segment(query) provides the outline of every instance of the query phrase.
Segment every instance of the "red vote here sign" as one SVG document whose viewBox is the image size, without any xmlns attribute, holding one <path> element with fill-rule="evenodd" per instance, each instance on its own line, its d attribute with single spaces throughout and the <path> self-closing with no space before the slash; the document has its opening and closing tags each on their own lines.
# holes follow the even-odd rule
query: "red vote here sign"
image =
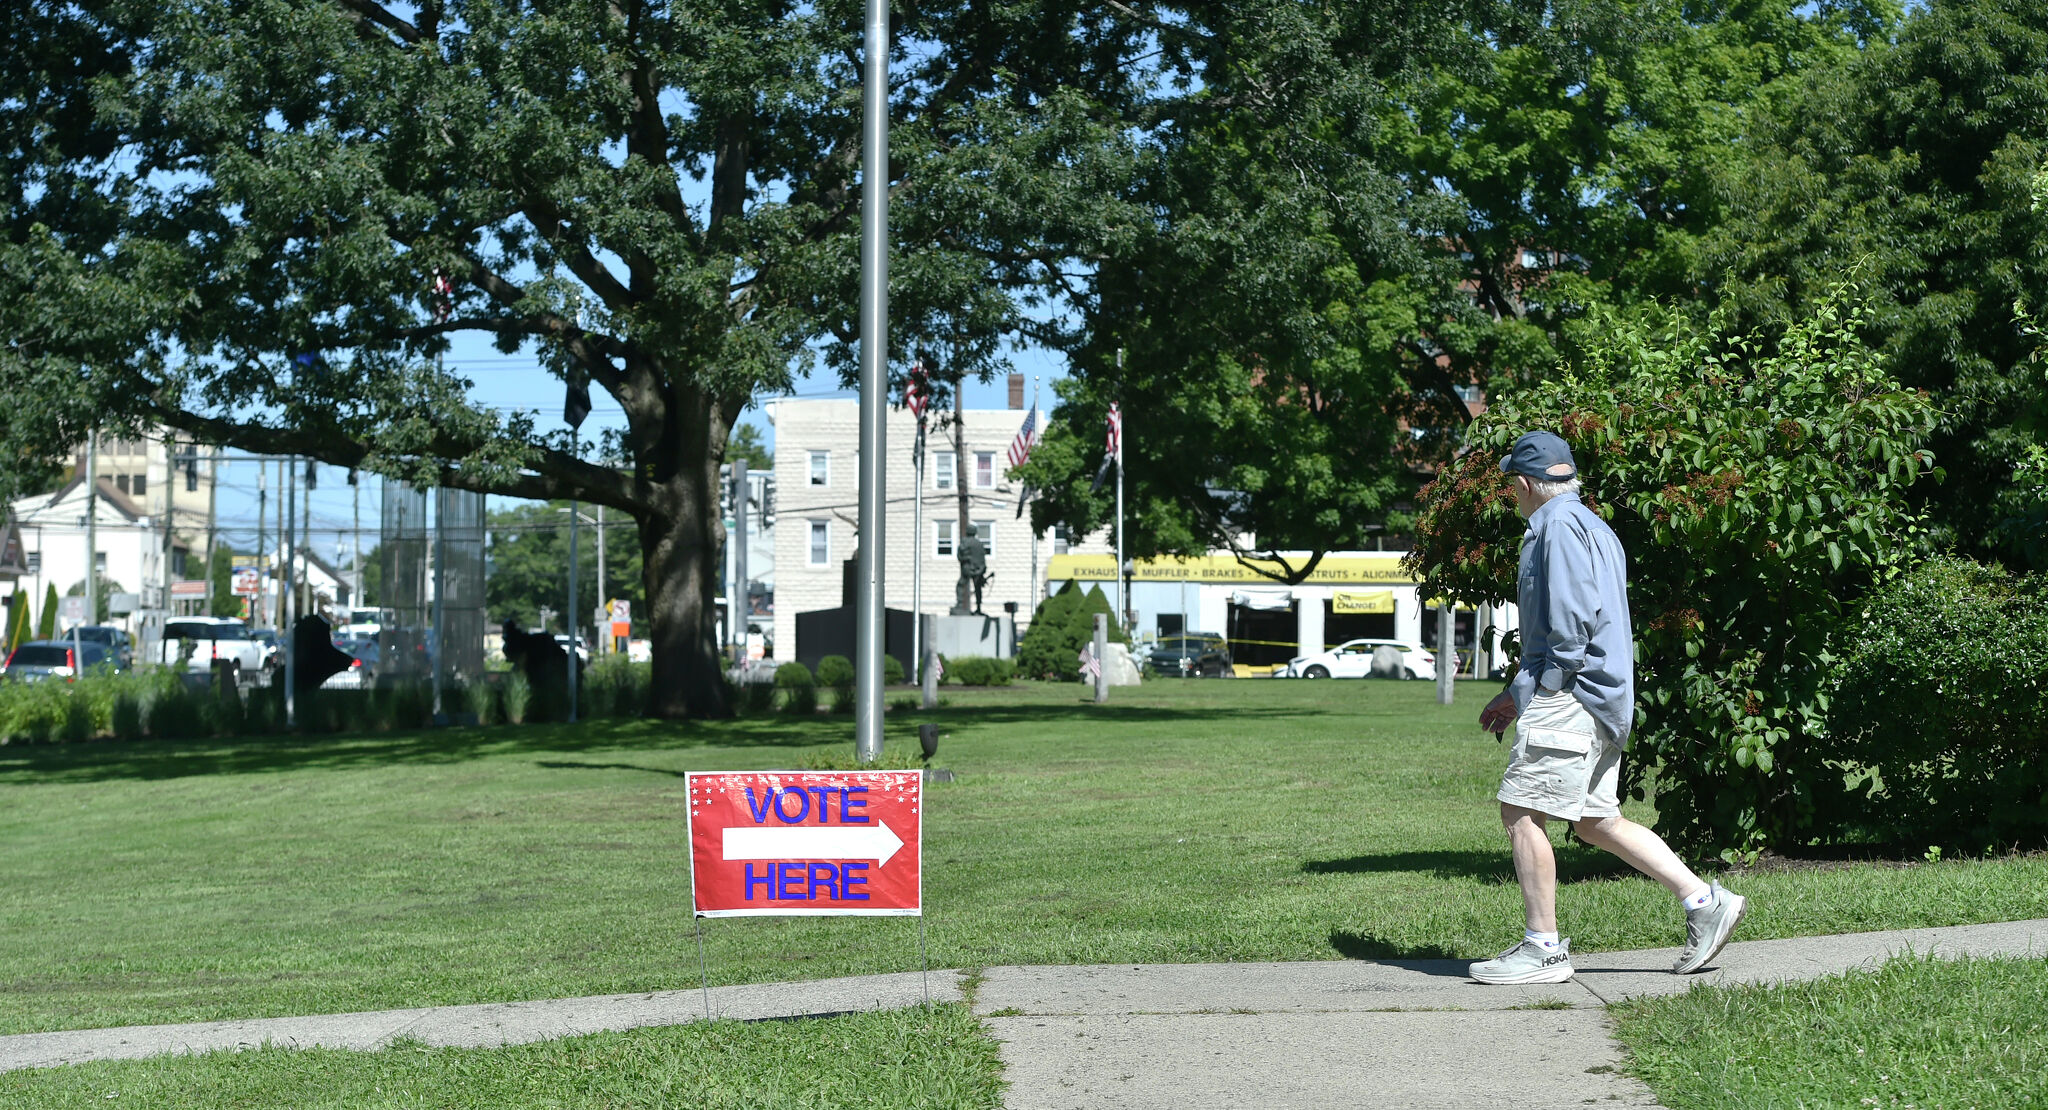
<svg viewBox="0 0 2048 1110">
<path fill-rule="evenodd" d="M 787 915 L 917 915 L 921 913 L 921 771 L 872 771 L 778 771 L 690 773 L 687 778 L 694 913 L 701 917 Z"/>
</svg>

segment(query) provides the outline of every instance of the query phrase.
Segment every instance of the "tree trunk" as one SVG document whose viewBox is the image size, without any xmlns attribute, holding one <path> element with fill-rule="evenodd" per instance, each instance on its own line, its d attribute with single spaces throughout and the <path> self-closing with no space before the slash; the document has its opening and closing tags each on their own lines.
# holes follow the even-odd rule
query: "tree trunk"
<svg viewBox="0 0 2048 1110">
<path fill-rule="evenodd" d="M 671 719 L 731 716 L 732 708 L 724 675 L 724 662 L 715 642 L 715 599 L 720 575 L 719 553 L 724 525 L 714 513 L 682 512 L 642 518 L 639 524 L 652 653 L 652 676 L 647 708 L 648 716 Z"/>
<path fill-rule="evenodd" d="M 667 719 L 729 717 L 733 709 L 724 675 L 724 659 L 716 640 L 715 598 L 720 594 L 725 529 L 720 511 L 720 470 L 729 424 L 706 397 L 694 394 L 681 398 L 692 412 L 670 422 L 661 442 L 650 452 L 658 461 L 635 476 L 652 509 L 638 518 L 645 590 L 651 626 L 652 670 L 647 715 Z"/>
</svg>

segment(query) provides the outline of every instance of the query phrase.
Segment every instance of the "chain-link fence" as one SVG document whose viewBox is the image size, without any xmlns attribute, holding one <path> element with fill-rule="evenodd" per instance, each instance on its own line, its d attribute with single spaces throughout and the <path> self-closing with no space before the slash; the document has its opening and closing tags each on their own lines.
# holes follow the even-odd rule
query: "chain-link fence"
<svg viewBox="0 0 2048 1110">
<path fill-rule="evenodd" d="M 438 653 L 443 683 L 463 683 L 478 680 L 484 672 L 485 592 L 485 546 L 484 495 L 473 492 L 440 488 L 436 498 L 437 529 L 440 558 L 435 582 L 439 595 L 439 641 L 446 649 Z"/>
<path fill-rule="evenodd" d="M 379 556 L 381 580 L 379 651 L 376 673 L 379 683 L 429 679 L 428 631 L 431 625 L 428 585 L 429 551 L 428 508 L 426 492 L 401 481 L 386 480 L 383 485 Z"/>
</svg>

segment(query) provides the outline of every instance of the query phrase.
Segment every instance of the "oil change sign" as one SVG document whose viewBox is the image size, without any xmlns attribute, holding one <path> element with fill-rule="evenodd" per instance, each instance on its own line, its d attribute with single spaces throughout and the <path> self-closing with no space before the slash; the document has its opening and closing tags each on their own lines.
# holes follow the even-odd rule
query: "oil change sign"
<svg viewBox="0 0 2048 1110">
<path fill-rule="evenodd" d="M 921 772 L 903 771 L 789 771 L 690 773 L 687 777 L 694 913 L 701 917 L 789 915 L 921 915 Z"/>
</svg>

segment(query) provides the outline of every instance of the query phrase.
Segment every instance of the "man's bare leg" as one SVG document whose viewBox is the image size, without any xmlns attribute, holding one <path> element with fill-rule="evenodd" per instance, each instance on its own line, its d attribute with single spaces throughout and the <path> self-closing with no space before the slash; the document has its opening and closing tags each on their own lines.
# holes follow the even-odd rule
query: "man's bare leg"
<svg viewBox="0 0 2048 1110">
<path fill-rule="evenodd" d="M 1661 838 L 1650 829 L 1619 816 L 1598 818 L 1584 818 L 1574 824 L 1574 828 L 1581 839 L 1618 857 L 1635 869 L 1663 885 L 1672 893 L 1681 898 L 1695 896 L 1707 891 L 1709 885 L 1682 863 Z"/>
<path fill-rule="evenodd" d="M 1501 817 L 1511 842 L 1513 861 L 1525 904 L 1525 927 L 1530 933 L 1556 933 L 1556 870 L 1554 854 L 1545 829 L 1545 816 L 1538 812 L 1502 802 Z"/>
</svg>

